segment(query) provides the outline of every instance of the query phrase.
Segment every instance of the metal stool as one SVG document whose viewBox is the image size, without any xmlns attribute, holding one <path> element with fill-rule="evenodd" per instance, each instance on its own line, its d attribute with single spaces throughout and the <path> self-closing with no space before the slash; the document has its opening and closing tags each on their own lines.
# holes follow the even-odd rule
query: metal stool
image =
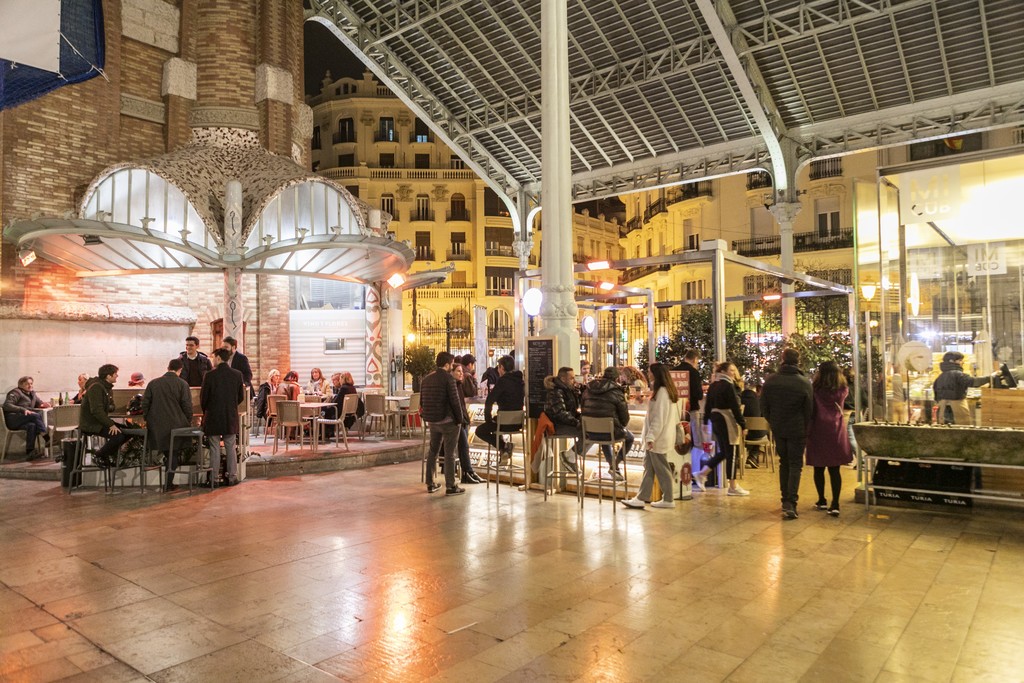
<svg viewBox="0 0 1024 683">
<path fill-rule="evenodd" d="M 624 440 L 615 436 L 615 423 L 612 417 L 594 417 L 582 416 L 582 451 L 584 463 L 587 451 L 590 445 L 609 446 L 612 450 L 614 461 L 618 446 L 623 445 Z M 604 459 L 599 447 L 596 484 L 598 488 L 599 505 L 603 500 L 603 488 L 609 484 L 601 477 Z M 611 482 L 613 497 L 613 504 L 617 499 L 617 480 L 612 475 Z M 628 498 L 628 482 L 623 474 L 624 492 Z M 618 507 L 613 505 L 613 515 Z M 607 434 L 607 438 L 600 437 Z"/>
<path fill-rule="evenodd" d="M 67 493 L 70 495 L 73 488 L 81 487 L 81 475 L 86 472 L 102 472 L 104 476 L 104 491 L 108 486 L 107 468 L 92 464 L 88 465 L 84 464 L 85 456 L 95 451 L 95 447 L 90 447 L 89 441 L 96 435 L 85 434 L 80 432 L 76 440 L 75 450 L 71 463 L 69 463 L 68 484 Z M 80 483 L 75 484 L 76 474 Z"/>
<path fill-rule="evenodd" d="M 558 467 L 561 463 L 561 451 L 566 450 L 572 451 L 576 464 L 576 473 L 568 472 L 576 479 L 576 487 L 575 492 L 580 507 L 582 508 L 584 491 L 583 484 L 583 465 L 582 458 L 572 449 L 568 447 L 568 440 L 576 437 L 565 435 L 552 434 L 544 437 L 544 468 L 545 472 L 544 495 L 545 502 L 549 496 L 550 483 L 557 477 L 567 477 L 567 470 L 563 470 Z M 560 445 L 564 445 L 566 449 L 560 449 Z"/>
<path fill-rule="evenodd" d="M 131 470 L 138 469 L 140 480 L 140 489 L 143 494 L 145 477 L 144 471 L 148 454 L 148 430 L 144 428 L 126 428 L 121 428 L 121 432 L 127 436 L 132 437 L 141 437 L 143 442 L 141 455 L 138 464 L 125 465 L 118 459 L 110 469 L 111 492 L 115 488 L 118 471 Z"/>
<path fill-rule="evenodd" d="M 184 427 L 171 430 L 168 454 L 169 459 L 174 457 L 176 439 L 196 440 L 197 446 L 195 458 L 193 462 L 183 464 L 179 463 L 175 473 L 175 477 L 183 467 L 188 469 L 189 493 L 191 496 L 195 475 L 203 472 L 211 473 L 211 468 L 207 462 L 204 463 L 204 450 L 202 446 L 203 431 L 199 428 L 193 427 Z M 211 474 L 211 487 L 214 485 L 212 481 L 213 478 Z"/>
<path fill-rule="evenodd" d="M 525 460 L 527 452 L 524 428 L 524 411 L 503 411 L 499 410 L 495 418 L 496 422 L 495 438 L 503 445 L 502 435 L 508 435 L 511 439 L 514 434 L 520 434 L 522 443 L 524 462 L 522 469 L 525 478 Z M 500 495 L 500 490 L 501 449 L 496 449 L 496 459 L 495 463 L 496 495 Z M 490 481 L 491 451 L 492 445 L 488 443 L 485 470 L 488 490 Z M 510 454 L 508 466 L 510 487 L 514 485 L 513 472 L 515 468 Z"/>
</svg>

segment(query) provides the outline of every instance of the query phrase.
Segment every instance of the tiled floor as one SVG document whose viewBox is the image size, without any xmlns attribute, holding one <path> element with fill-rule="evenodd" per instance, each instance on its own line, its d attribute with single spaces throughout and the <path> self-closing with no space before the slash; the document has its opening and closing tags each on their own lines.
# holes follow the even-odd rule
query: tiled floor
<svg viewBox="0 0 1024 683">
<path fill-rule="evenodd" d="M 545 503 L 539 493 L 472 486 L 464 497 L 427 496 L 419 482 L 418 462 L 374 469 L 244 482 L 238 487 L 193 495 L 82 492 L 68 498 L 53 482 L 0 481 L 0 680 L 193 681 L 449 680 L 768 681 L 1024 681 L 1024 511 L 937 512 L 888 508 L 869 520 L 853 502 L 845 502 L 840 520 L 803 507 L 798 521 L 780 521 L 776 488 L 767 471 L 747 472 L 748 499 L 709 492 L 669 510 L 632 511 L 589 499 L 580 513 L 572 496 L 558 496 Z M 813 501 L 811 478 L 805 475 L 804 501 Z M 851 498 L 854 473 L 847 469 L 847 498 Z"/>
</svg>

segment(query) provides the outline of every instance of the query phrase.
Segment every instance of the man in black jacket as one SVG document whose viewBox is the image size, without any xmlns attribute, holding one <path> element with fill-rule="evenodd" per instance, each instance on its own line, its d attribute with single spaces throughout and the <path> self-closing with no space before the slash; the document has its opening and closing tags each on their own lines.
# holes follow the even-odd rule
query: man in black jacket
<svg viewBox="0 0 1024 683">
<path fill-rule="evenodd" d="M 441 487 L 434 482 L 437 455 L 442 445 L 444 450 L 444 474 L 446 486 L 446 495 L 459 495 L 465 493 L 465 489 L 458 486 L 455 481 L 455 455 L 465 409 L 459 398 L 455 378 L 450 372 L 455 359 L 449 352 L 439 352 L 435 360 L 436 370 L 420 380 L 421 417 L 430 427 L 430 440 L 426 470 L 427 493 L 432 493 Z"/>
<path fill-rule="evenodd" d="M 574 380 L 574 370 L 569 367 L 561 367 L 555 376 L 545 377 L 544 385 L 547 390 L 547 395 L 543 411 L 555 426 L 555 436 L 575 437 L 574 451 L 579 455 L 582 445 L 579 439 L 581 426 L 580 413 L 580 396 Z M 561 452 L 561 459 L 563 466 L 572 473 L 577 473 L 576 461 L 567 457 L 567 452 Z"/>
<path fill-rule="evenodd" d="M 689 389 L 688 405 L 690 411 L 697 411 L 699 408 L 699 403 L 703 396 L 703 389 L 701 376 L 699 371 L 696 366 L 702 356 L 697 349 L 692 349 L 687 351 L 682 362 L 673 369 L 677 371 L 688 371 Z"/>
<path fill-rule="evenodd" d="M 614 457 L 610 446 L 604 445 L 602 449 L 609 466 L 610 475 L 621 482 L 624 478 L 618 469 L 618 462 L 624 461 L 625 455 L 631 450 L 635 437 L 627 428 L 629 421 L 629 413 L 623 389 L 617 382 L 619 370 L 612 366 L 605 369 L 602 377 L 589 382 L 583 394 L 582 415 L 586 417 L 611 417 L 614 421 L 614 435 L 616 439 L 624 439 L 623 447 L 617 458 Z M 606 440 L 610 438 L 610 434 L 588 432 L 587 438 Z"/>
<path fill-rule="evenodd" d="M 502 356 L 497 363 L 498 379 L 488 394 L 485 402 L 484 417 L 485 422 L 477 428 L 476 435 L 483 440 L 498 449 L 504 458 L 510 457 L 512 452 L 512 444 L 510 440 L 507 444 L 501 443 L 501 438 L 495 434 L 497 426 L 492 413 L 493 406 L 497 405 L 498 411 L 522 411 L 524 406 L 525 390 L 522 372 L 515 369 L 514 359 L 510 356 Z"/>
<path fill-rule="evenodd" d="M 238 351 L 238 343 L 235 338 L 228 336 L 223 339 L 222 344 L 222 348 L 228 351 L 230 355 L 228 362 L 229 367 L 238 370 L 242 375 L 245 388 L 247 392 L 253 392 L 252 381 L 253 375 L 250 362 L 246 355 Z"/>
<path fill-rule="evenodd" d="M 784 519 L 796 519 L 798 515 L 796 508 L 808 428 L 814 404 L 812 384 L 799 368 L 800 356 L 799 351 L 793 348 L 785 348 L 782 353 L 782 364 L 777 372 L 767 379 L 762 390 L 761 405 L 764 416 L 769 423 L 779 457 L 779 476 Z"/>
<path fill-rule="evenodd" d="M 220 463 L 220 443 L 223 438 L 225 450 L 226 486 L 233 486 L 237 484 L 236 438 L 239 433 L 239 406 L 245 399 L 244 384 L 241 373 L 228 365 L 229 352 L 222 348 L 212 351 L 216 362 L 215 367 L 205 375 L 201 391 L 201 407 L 203 411 L 203 431 L 209 441 L 211 468 L 211 485 L 219 477 Z"/>
<path fill-rule="evenodd" d="M 201 387 L 206 373 L 212 369 L 212 365 L 208 356 L 198 350 L 199 342 L 198 336 L 187 336 L 185 342 L 186 350 L 181 352 L 179 356 L 183 364 L 181 378 L 191 387 Z"/>
</svg>

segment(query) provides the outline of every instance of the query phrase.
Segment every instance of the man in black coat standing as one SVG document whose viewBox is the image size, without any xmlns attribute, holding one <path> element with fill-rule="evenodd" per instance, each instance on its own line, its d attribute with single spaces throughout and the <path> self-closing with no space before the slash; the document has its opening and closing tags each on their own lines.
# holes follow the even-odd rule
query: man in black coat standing
<svg viewBox="0 0 1024 683">
<path fill-rule="evenodd" d="M 201 392 L 201 405 L 204 415 L 203 432 L 208 437 L 211 457 L 212 481 L 217 478 L 220 468 L 220 441 L 223 437 L 225 450 L 227 477 L 226 485 L 233 486 L 238 483 L 235 445 L 239 429 L 239 404 L 246 399 L 242 374 L 228 365 L 229 352 L 221 347 L 213 352 L 213 370 L 207 373 L 204 379 Z"/>
<path fill-rule="evenodd" d="M 426 470 L 427 493 L 432 493 L 441 487 L 434 482 L 437 457 L 443 443 L 444 461 L 444 474 L 446 485 L 446 496 L 465 494 L 465 490 L 455 483 L 455 455 L 465 411 L 464 405 L 460 400 L 455 378 L 450 372 L 454 362 L 452 354 L 443 351 L 437 354 L 435 370 L 420 381 L 421 417 L 429 424 L 430 440 Z"/>
<path fill-rule="evenodd" d="M 228 363 L 229 367 L 238 370 L 242 375 L 244 384 L 247 391 L 252 391 L 252 382 L 253 374 L 249 360 L 246 355 L 238 351 L 238 341 L 234 338 L 229 336 L 223 338 L 222 347 L 230 353 Z"/>
<path fill-rule="evenodd" d="M 476 435 L 502 453 L 503 458 L 510 457 L 512 452 L 512 443 L 502 444 L 496 434 L 497 427 L 492 411 L 496 404 L 498 411 L 523 411 L 525 396 L 525 387 L 522 372 L 515 369 L 515 363 L 513 357 L 505 355 L 498 359 L 496 368 L 499 376 L 493 387 L 488 394 L 485 402 L 484 415 L 485 422 L 477 428 Z M 514 428 L 514 425 L 502 425 L 507 428 Z"/>
<path fill-rule="evenodd" d="M 182 363 L 179 357 L 169 360 L 166 373 L 148 384 L 143 395 L 142 408 L 148 432 L 148 443 L 150 449 L 159 451 L 167 455 L 167 471 L 165 493 L 178 489 L 173 480 L 178 462 L 177 453 L 170 453 L 170 436 L 172 430 L 191 426 L 193 408 L 190 389 L 185 381 L 180 378 Z"/>
<path fill-rule="evenodd" d="M 797 349 L 787 348 L 782 351 L 782 364 L 777 373 L 768 378 L 762 390 L 761 401 L 762 411 L 770 426 L 779 457 L 779 472 L 783 517 L 787 519 L 796 519 L 798 515 L 796 509 L 808 429 L 814 404 L 812 385 L 799 367 L 800 355 Z"/>
</svg>

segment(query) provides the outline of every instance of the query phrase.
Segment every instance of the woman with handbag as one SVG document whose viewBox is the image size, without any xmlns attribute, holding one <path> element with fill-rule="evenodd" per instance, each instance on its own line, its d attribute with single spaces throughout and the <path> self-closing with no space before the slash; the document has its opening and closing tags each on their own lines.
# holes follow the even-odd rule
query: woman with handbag
<svg viewBox="0 0 1024 683">
<path fill-rule="evenodd" d="M 845 378 L 834 361 L 827 361 L 820 364 L 812 382 L 814 401 L 812 416 L 809 424 L 806 449 L 806 464 L 813 467 L 813 477 L 818 496 L 818 500 L 814 507 L 818 510 L 826 510 L 830 516 L 839 517 L 839 498 L 841 491 L 841 466 L 852 461 L 852 454 L 844 418 L 843 404 L 849 391 Z M 825 500 L 825 472 L 827 468 L 831 486 L 831 503 Z"/>
<path fill-rule="evenodd" d="M 649 403 L 641 439 L 645 446 L 644 467 L 643 475 L 636 497 L 621 501 L 628 507 L 642 510 L 652 494 L 655 476 L 661 489 L 662 499 L 651 504 L 654 508 L 673 508 L 672 476 L 666 454 L 674 448 L 677 440 L 677 428 L 681 419 L 676 388 L 666 365 L 654 362 L 648 370 L 651 381 L 652 398 Z"/>
</svg>

